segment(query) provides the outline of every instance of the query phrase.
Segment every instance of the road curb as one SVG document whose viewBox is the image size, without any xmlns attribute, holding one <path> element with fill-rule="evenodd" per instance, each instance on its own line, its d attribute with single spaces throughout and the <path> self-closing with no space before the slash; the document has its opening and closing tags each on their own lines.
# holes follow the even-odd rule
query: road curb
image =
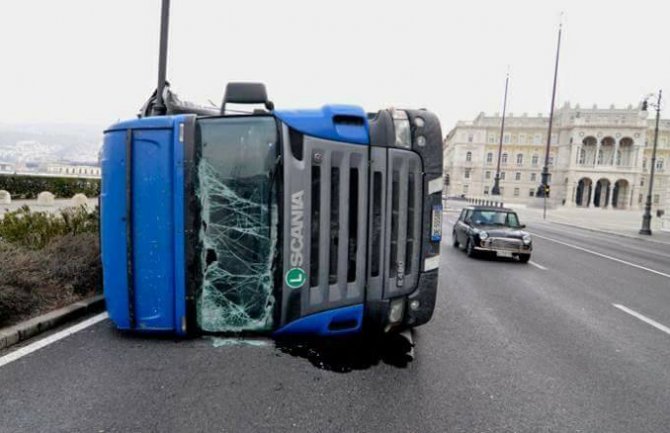
<svg viewBox="0 0 670 433">
<path fill-rule="evenodd" d="M 574 224 L 567 223 L 555 221 L 550 221 L 548 222 L 555 224 L 581 229 L 594 232 L 612 235 L 618 236 L 626 238 L 639 240 L 645 242 L 650 242 L 665 245 L 670 245 L 670 243 L 656 240 L 654 239 L 645 238 L 627 234 L 610 231 L 582 226 Z"/>
<path fill-rule="evenodd" d="M 6 328 L 0 329 L 0 350 L 4 349 L 74 319 L 90 313 L 101 311 L 105 309 L 105 303 L 103 294 L 94 296 L 42 315 L 33 318 Z"/>
</svg>

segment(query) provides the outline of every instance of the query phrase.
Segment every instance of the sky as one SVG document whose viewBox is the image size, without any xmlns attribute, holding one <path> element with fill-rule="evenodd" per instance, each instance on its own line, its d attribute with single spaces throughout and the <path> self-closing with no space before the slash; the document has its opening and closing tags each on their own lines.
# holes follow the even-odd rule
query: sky
<svg viewBox="0 0 670 433">
<path fill-rule="evenodd" d="M 227 81 L 262 81 L 277 108 L 313 108 L 328 103 L 357 104 L 372 112 L 389 106 L 430 109 L 439 115 L 445 135 L 458 120 L 471 120 L 480 112 L 501 112 L 505 75 L 509 67 L 511 77 L 507 112 L 536 114 L 549 112 L 558 23 L 563 12 L 563 33 L 556 106 L 568 101 L 587 107 L 636 104 L 648 93 L 670 88 L 670 57 L 669 53 L 670 3 L 663 1 L 614 2 L 610 1 L 452 1 L 272 1 L 172 0 L 168 66 L 168 79 L 180 98 L 202 103 L 220 103 Z M 134 116 L 156 85 L 159 38 L 160 0 L 0 0 L 0 123 L 69 123 L 105 125 Z"/>
</svg>

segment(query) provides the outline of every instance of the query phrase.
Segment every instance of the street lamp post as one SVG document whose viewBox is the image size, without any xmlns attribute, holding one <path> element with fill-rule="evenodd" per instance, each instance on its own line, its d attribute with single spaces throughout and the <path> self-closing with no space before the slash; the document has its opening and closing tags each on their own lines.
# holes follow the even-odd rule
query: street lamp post
<svg viewBox="0 0 670 433">
<path fill-rule="evenodd" d="M 500 136 L 498 153 L 496 173 L 495 175 L 494 184 L 491 191 L 491 195 L 500 195 L 500 188 L 499 184 L 500 178 L 500 170 L 502 150 L 504 130 L 506 110 L 506 104 L 508 88 L 509 78 L 509 72 L 508 72 L 505 83 L 505 87 L 503 107 Z"/>
<path fill-rule="evenodd" d="M 546 219 L 546 200 L 549 195 L 549 160 L 554 110 L 556 92 L 558 71 L 560 51 L 562 27 L 562 23 L 559 27 L 557 46 L 555 61 L 555 66 L 551 102 L 548 127 L 544 165 L 541 174 L 541 184 L 536 192 L 536 196 L 543 198 L 543 218 Z"/>
<path fill-rule="evenodd" d="M 643 235 L 652 235 L 651 226 L 650 228 L 652 215 L 651 216 L 652 198 L 654 177 L 655 171 L 657 146 L 660 115 L 662 92 L 662 90 L 659 90 L 656 104 L 649 104 L 656 108 L 656 115 L 654 139 L 651 162 L 649 186 L 648 192 L 645 205 L 645 210 L 643 215 L 642 226 L 639 233 Z M 647 100 L 643 101 L 642 110 L 646 111 L 648 103 Z"/>
</svg>

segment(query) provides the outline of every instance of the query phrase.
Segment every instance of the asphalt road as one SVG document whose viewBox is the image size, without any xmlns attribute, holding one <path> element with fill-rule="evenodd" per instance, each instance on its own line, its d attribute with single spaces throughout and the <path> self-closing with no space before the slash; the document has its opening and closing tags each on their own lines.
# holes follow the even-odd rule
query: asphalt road
<svg viewBox="0 0 670 433">
<path fill-rule="evenodd" d="M 116 332 L 105 320 L 0 368 L 0 432 L 496 432 L 670 432 L 670 332 L 670 292 L 670 245 L 574 230 L 555 225 L 535 223 L 528 227 L 534 237 L 535 250 L 530 263 L 467 258 L 464 253 L 451 247 L 450 224 L 456 214 L 447 214 L 442 258 L 440 291 L 435 319 L 415 332 L 416 358 L 408 363 L 394 351 L 393 343 L 353 342 L 342 347 L 278 347 L 269 340 L 251 341 L 259 345 L 220 345 L 207 338 L 185 341 L 131 337 Z"/>
</svg>

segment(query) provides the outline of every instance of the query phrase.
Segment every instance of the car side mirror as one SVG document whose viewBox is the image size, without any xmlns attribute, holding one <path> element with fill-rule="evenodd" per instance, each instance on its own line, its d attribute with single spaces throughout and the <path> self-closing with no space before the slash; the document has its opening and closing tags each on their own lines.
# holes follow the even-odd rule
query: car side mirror
<svg viewBox="0 0 670 433">
<path fill-rule="evenodd" d="M 525 224 L 521 224 L 518 226 L 521 230 L 522 229 L 526 228 L 526 225 Z"/>
</svg>

